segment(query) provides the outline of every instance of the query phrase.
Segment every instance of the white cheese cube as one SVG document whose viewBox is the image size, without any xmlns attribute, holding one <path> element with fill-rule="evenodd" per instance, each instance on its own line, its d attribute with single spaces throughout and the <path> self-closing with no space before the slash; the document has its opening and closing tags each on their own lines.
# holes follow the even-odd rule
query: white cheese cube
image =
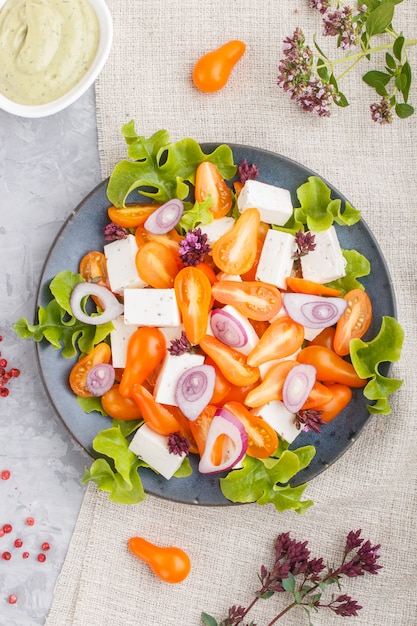
<svg viewBox="0 0 417 626">
<path fill-rule="evenodd" d="M 168 447 L 168 437 L 159 434 L 154 431 L 144 423 L 136 432 L 129 446 L 130 450 L 166 479 L 170 479 L 181 465 L 185 455 L 170 454 Z"/>
<path fill-rule="evenodd" d="M 293 209 L 291 197 L 289 190 L 254 180 L 247 180 L 244 185 L 238 197 L 237 202 L 238 208 L 241 213 L 248 208 L 256 208 L 260 211 L 261 221 L 269 224 L 284 225 L 292 215 Z"/>
<path fill-rule="evenodd" d="M 301 265 L 303 278 L 314 281 L 321 284 L 327 283 L 345 276 L 346 260 L 343 256 L 334 226 L 331 226 L 327 231 L 317 232 L 312 233 L 315 237 L 314 241 L 316 245 L 315 249 L 304 256 L 301 257 Z"/>
<path fill-rule="evenodd" d="M 181 355 L 172 355 L 168 352 L 164 359 L 155 384 L 154 395 L 157 402 L 168 405 L 177 406 L 175 398 L 175 392 L 178 380 L 183 373 L 192 367 L 204 364 L 204 355 L 185 353 Z"/>
<path fill-rule="evenodd" d="M 247 342 L 244 346 L 240 347 L 234 347 L 237 351 L 245 355 L 248 355 L 259 341 L 259 338 L 254 328 L 248 319 L 243 315 L 236 309 L 231 305 L 227 305 L 222 308 L 222 310 L 232 316 L 237 322 L 241 324 L 247 336 Z M 210 326 L 210 334 L 214 334 Z"/>
<path fill-rule="evenodd" d="M 136 254 L 138 249 L 135 238 L 131 233 L 125 239 L 117 240 L 104 245 L 104 252 L 106 259 L 107 270 L 111 289 L 114 293 L 123 294 L 124 289 L 131 288 L 141 288 L 147 285 L 139 276 L 136 268 L 135 261 Z"/>
<path fill-rule="evenodd" d="M 168 326 L 178 327 L 181 323 L 181 318 L 179 309 L 177 305 L 174 289 L 158 289 L 150 288 L 148 289 L 126 289 L 124 292 L 124 316 L 125 324 L 132 324 L 148 326 Z"/>
<path fill-rule="evenodd" d="M 165 326 L 158 327 L 159 329 L 165 337 L 166 343 L 167 348 L 169 348 L 172 340 L 181 339 L 181 335 L 184 330 L 184 326 L 182 325 L 169 327 Z"/>
<path fill-rule="evenodd" d="M 127 346 L 130 338 L 137 328 L 137 325 L 126 325 L 124 322 L 124 316 L 121 315 L 114 320 L 113 321 L 114 329 L 110 334 L 110 338 L 112 358 L 112 365 L 116 368 L 125 368 L 126 362 Z"/>
<path fill-rule="evenodd" d="M 267 233 L 260 257 L 256 273 L 256 279 L 265 282 L 270 283 L 282 289 L 286 289 L 286 278 L 291 275 L 294 261 L 293 256 L 297 248 L 294 236 L 288 233 L 272 229 Z"/>
<path fill-rule="evenodd" d="M 289 411 L 288 411 L 283 402 L 278 400 L 274 400 L 256 409 L 256 414 L 260 416 L 286 441 L 290 443 L 300 434 L 301 430 L 297 429 L 295 422 L 295 415 Z"/>
<path fill-rule="evenodd" d="M 232 228 L 235 223 L 235 218 L 226 216 L 221 218 L 215 219 L 209 224 L 199 224 L 198 226 L 201 230 L 201 232 L 207 235 L 207 242 L 211 245 Z"/>
</svg>

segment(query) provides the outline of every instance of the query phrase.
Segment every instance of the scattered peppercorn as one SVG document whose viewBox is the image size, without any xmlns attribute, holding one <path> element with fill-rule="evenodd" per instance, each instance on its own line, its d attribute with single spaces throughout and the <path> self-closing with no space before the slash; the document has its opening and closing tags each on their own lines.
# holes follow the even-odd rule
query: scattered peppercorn
<svg viewBox="0 0 417 626">
<path fill-rule="evenodd" d="M 3 480 L 7 480 L 9 479 L 11 474 L 10 471 L 5 469 L 6 470 L 2 470 L 1 475 L 1 479 Z"/>
<path fill-rule="evenodd" d="M 26 525 L 31 526 L 33 526 L 35 522 L 35 521 L 33 517 L 28 517 L 26 520 Z"/>
<path fill-rule="evenodd" d="M 9 380 L 13 378 L 16 378 L 20 376 L 20 369 L 13 367 L 9 371 L 5 371 L 8 365 L 8 361 L 3 356 L 0 360 L 0 397 L 7 397 L 9 394 L 9 390 L 6 386 Z M 3 339 L 1 336 L 1 341 Z"/>
<path fill-rule="evenodd" d="M 41 562 L 45 562 L 46 560 L 46 555 L 42 553 L 39 553 L 37 557 L 38 561 Z"/>
<path fill-rule="evenodd" d="M 8 599 L 8 602 L 11 604 L 16 604 L 17 600 L 17 596 L 15 594 L 11 594 Z"/>
<path fill-rule="evenodd" d="M 26 559 L 29 558 L 30 555 L 28 551 L 27 553 L 26 551 L 22 553 L 22 558 Z"/>
<path fill-rule="evenodd" d="M 12 555 L 11 554 L 10 552 L 6 551 L 2 553 L 1 558 L 4 560 L 10 560 Z"/>
<path fill-rule="evenodd" d="M 50 544 L 48 542 L 44 542 L 41 547 L 42 547 L 43 552 L 44 551 L 46 551 L 50 550 Z"/>
<path fill-rule="evenodd" d="M 5 533 L 9 533 L 13 531 L 12 525 L 8 524 L 4 524 L 3 527 L 3 529 Z"/>
<path fill-rule="evenodd" d="M 17 549 L 18 548 L 22 547 L 23 543 L 22 539 L 18 538 L 14 541 L 14 545 Z"/>
</svg>

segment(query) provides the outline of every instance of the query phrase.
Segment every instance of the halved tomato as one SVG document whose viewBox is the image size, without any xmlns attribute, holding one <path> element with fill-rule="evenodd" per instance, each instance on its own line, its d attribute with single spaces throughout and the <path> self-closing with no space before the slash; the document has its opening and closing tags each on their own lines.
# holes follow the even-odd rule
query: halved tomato
<svg viewBox="0 0 417 626">
<path fill-rule="evenodd" d="M 96 345 L 90 353 L 80 358 L 71 370 L 69 378 L 69 383 L 72 390 L 75 394 L 81 397 L 92 397 L 92 395 L 87 389 L 86 383 L 87 375 L 93 366 L 100 364 L 106 364 L 110 363 L 111 357 L 111 350 L 108 344 L 103 342 Z"/>
<path fill-rule="evenodd" d="M 278 436 L 276 432 L 262 417 L 256 416 L 249 412 L 247 408 L 242 404 L 238 402 L 227 402 L 223 408 L 229 411 L 240 420 L 243 425 L 248 436 L 248 440 L 247 455 L 257 458 L 266 458 L 275 452 L 278 446 Z"/>
<path fill-rule="evenodd" d="M 213 201 L 213 205 L 209 208 L 215 218 L 225 217 L 232 207 L 232 199 L 231 192 L 225 181 L 222 177 L 216 165 L 208 161 L 204 161 L 197 166 L 195 184 L 195 198 L 197 202 L 202 202 L 210 196 Z"/>
<path fill-rule="evenodd" d="M 166 245 L 158 241 L 149 241 L 141 246 L 137 251 L 135 260 L 137 272 L 141 279 L 151 286 L 158 289 L 172 288 L 174 284 L 174 280 L 179 270 L 178 264 L 174 255 Z"/>
<path fill-rule="evenodd" d="M 260 222 L 260 214 L 258 209 L 254 208 L 249 208 L 242 213 L 229 231 L 228 231 L 212 244 L 212 254 L 214 262 L 219 269 L 224 272 L 235 275 L 239 275 L 249 271 L 252 267 L 256 258 L 258 237 L 257 236 L 258 229 Z"/>
<path fill-rule="evenodd" d="M 180 235 L 174 229 L 165 234 L 159 235 L 153 234 L 146 230 L 143 225 L 139 225 L 135 231 L 135 237 L 138 248 L 142 247 L 146 243 L 152 241 L 156 241 L 168 247 L 173 254 L 177 256 L 179 249 L 179 243 L 182 239 Z"/>
<path fill-rule="evenodd" d="M 215 362 L 226 379 L 234 385 L 243 386 L 249 385 L 256 382 L 259 378 L 259 369 L 256 367 L 252 367 L 247 364 L 245 356 L 236 350 L 224 344 L 214 336 L 206 335 L 199 340 L 200 348 Z"/>
<path fill-rule="evenodd" d="M 347 306 L 344 312 L 337 322 L 333 345 L 334 351 L 341 356 L 349 355 L 349 347 L 351 339 L 356 338 L 361 338 L 368 329 L 372 319 L 372 304 L 366 292 L 360 289 L 355 289 L 345 294 L 344 298 L 347 302 Z"/>
<path fill-rule="evenodd" d="M 293 354 L 301 347 L 304 340 L 304 327 L 285 315 L 277 318 L 268 328 L 259 340 L 248 356 L 248 364 L 254 366 L 258 366 L 268 361 L 287 357 Z"/>
<path fill-rule="evenodd" d="M 181 312 L 185 333 L 189 341 L 193 344 L 199 344 L 207 330 L 211 300 L 211 287 L 210 282 L 206 274 L 197 268 L 192 266 L 187 266 L 180 270 L 175 278 L 174 285 L 175 293 L 178 306 Z"/>
<path fill-rule="evenodd" d="M 212 287 L 212 294 L 215 300 L 224 304 L 231 304 L 240 312 L 247 317 L 251 319 L 262 321 L 268 320 L 274 317 L 280 311 L 282 304 L 282 297 L 278 288 L 273 285 L 259 281 L 244 281 L 222 280 L 215 283 Z"/>
<path fill-rule="evenodd" d="M 151 213 L 152 214 L 161 204 L 145 203 L 130 203 L 123 207 L 110 206 L 108 210 L 108 216 L 111 221 L 120 226 L 126 228 L 135 228 L 144 223 Z"/>
<path fill-rule="evenodd" d="M 109 287 L 108 277 L 106 260 L 105 256 L 102 252 L 94 250 L 87 253 L 81 260 L 79 264 L 79 272 L 87 282 L 93 282 L 102 286 Z"/>
</svg>

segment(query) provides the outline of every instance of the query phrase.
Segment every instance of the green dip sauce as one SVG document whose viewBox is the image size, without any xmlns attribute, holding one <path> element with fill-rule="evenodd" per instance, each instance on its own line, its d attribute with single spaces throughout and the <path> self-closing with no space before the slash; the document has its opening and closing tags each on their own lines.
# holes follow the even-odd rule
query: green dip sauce
<svg viewBox="0 0 417 626">
<path fill-rule="evenodd" d="M 17 103 L 27 105 L 39 105 L 48 103 L 62 96 L 78 83 L 88 70 L 92 63 L 96 54 L 99 40 L 99 26 L 95 12 L 87 0 L 8 0 L 0 10 L 0 94 Z"/>
</svg>

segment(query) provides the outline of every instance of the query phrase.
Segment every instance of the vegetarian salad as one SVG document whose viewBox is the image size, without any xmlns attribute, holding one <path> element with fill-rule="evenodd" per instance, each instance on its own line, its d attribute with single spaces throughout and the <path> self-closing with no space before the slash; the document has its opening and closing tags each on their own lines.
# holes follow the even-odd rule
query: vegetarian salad
<svg viewBox="0 0 417 626">
<path fill-rule="evenodd" d="M 217 476 L 223 496 L 232 502 L 272 503 L 279 512 L 289 508 L 303 513 L 313 502 L 302 499 L 306 484 L 291 486 L 290 481 L 311 462 L 316 452 L 313 445 L 296 445 L 297 438 L 305 429 L 318 433 L 352 401 L 352 390 L 362 390 L 370 413 L 390 414 L 389 396 L 401 386 L 402 381 L 381 375 L 379 365 L 400 359 L 404 331 L 393 317 L 383 315 L 377 335 L 365 342 L 373 314 L 372 302 L 359 278 L 370 273 L 370 262 L 358 251 L 341 248 L 335 226 L 348 228 L 360 220 L 360 213 L 347 202 L 331 197 L 331 191 L 321 179 L 312 175 L 296 191 L 299 206 L 294 206 L 290 190 L 265 183 L 255 163 L 235 163 L 232 148 L 222 144 L 206 155 L 196 141 L 188 138 L 172 143 L 164 130 L 148 138 L 137 135 L 132 121 L 123 127 L 129 158 L 117 164 L 107 184 L 108 220 L 103 232 L 103 248 L 90 251 L 80 259 L 77 273 L 67 270 L 59 271 L 49 285 L 51 298 L 46 307 L 39 306 L 37 324 L 31 325 L 23 318 L 14 325 L 18 336 L 48 342 L 66 358 L 76 359 L 67 382 L 85 412 L 97 411 L 112 418 L 111 426 L 100 431 L 91 443 L 97 456 L 82 481 L 93 481 L 117 503 L 138 503 L 146 497 L 138 469 L 146 466 L 169 481 L 191 475 L 190 455 L 196 455 L 199 474 Z M 131 202 L 136 190 L 147 201 Z"/>
</svg>

